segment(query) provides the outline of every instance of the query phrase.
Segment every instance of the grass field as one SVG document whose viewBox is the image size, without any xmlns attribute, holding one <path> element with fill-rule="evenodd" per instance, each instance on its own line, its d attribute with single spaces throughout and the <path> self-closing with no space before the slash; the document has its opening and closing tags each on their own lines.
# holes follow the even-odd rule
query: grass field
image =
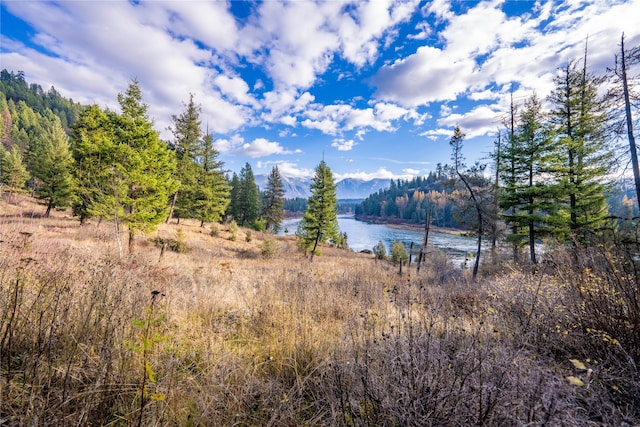
<svg viewBox="0 0 640 427">
<path fill-rule="evenodd" d="M 135 253 L 120 256 L 113 223 L 93 220 L 83 226 L 66 211 L 41 219 L 42 208 L 23 195 L 11 204 L 0 199 L 0 425 L 15 426 L 303 426 L 640 425 L 640 297 L 638 263 L 631 246 L 602 244 L 570 253 L 555 248 L 554 262 L 536 268 L 501 265 L 472 285 L 464 272 L 451 270 L 439 255 L 430 259 L 418 275 L 413 268 L 400 277 L 395 266 L 367 255 L 324 246 L 312 262 L 298 251 L 293 236 L 270 236 L 241 228 L 232 242 L 227 225 L 200 227 L 198 222 L 162 224 L 157 232 L 138 239 Z M 276 252 L 263 256 L 266 239 Z"/>
</svg>

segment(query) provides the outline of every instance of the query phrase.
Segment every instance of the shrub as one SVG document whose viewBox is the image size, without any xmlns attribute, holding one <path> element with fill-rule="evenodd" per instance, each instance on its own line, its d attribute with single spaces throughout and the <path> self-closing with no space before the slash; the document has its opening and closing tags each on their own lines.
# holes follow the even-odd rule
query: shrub
<svg viewBox="0 0 640 427">
<path fill-rule="evenodd" d="M 374 245 L 373 252 L 377 260 L 382 260 L 386 259 L 386 248 L 385 244 L 381 241 L 379 241 L 375 247 Z"/>
<path fill-rule="evenodd" d="M 229 223 L 228 230 L 230 235 L 229 236 L 229 240 L 234 241 L 238 240 L 237 239 L 237 235 L 239 228 L 235 220 L 233 220 Z"/>
<path fill-rule="evenodd" d="M 252 237 L 252 232 L 249 230 L 246 231 L 245 240 L 248 244 L 249 243 L 252 241 L 253 235 Z"/>
<path fill-rule="evenodd" d="M 269 259 L 274 257 L 277 253 L 279 248 L 276 239 L 268 235 L 263 241 L 261 247 L 261 253 L 264 258 Z"/>
<path fill-rule="evenodd" d="M 253 225 L 254 230 L 261 232 L 265 232 L 266 230 L 266 225 L 264 220 L 263 219 L 259 219 L 255 221 Z"/>
<path fill-rule="evenodd" d="M 210 236 L 215 237 L 219 236 L 219 231 L 220 231 L 217 223 L 212 223 L 210 228 L 211 228 L 210 232 Z"/>
<path fill-rule="evenodd" d="M 391 246 L 391 262 L 395 264 L 399 264 L 401 262 L 405 263 L 408 259 L 408 254 L 405 246 L 402 242 L 394 241 Z"/>
</svg>

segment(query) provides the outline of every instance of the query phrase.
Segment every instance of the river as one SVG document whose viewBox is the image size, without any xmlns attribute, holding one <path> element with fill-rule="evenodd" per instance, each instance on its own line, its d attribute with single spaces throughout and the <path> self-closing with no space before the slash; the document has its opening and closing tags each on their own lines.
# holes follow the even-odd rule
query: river
<svg viewBox="0 0 640 427">
<path fill-rule="evenodd" d="M 412 241 L 417 248 L 424 240 L 424 231 L 411 230 L 396 228 L 381 224 L 374 224 L 356 220 L 352 215 L 339 215 L 338 220 L 340 231 L 347 234 L 349 247 L 355 251 L 366 249 L 371 250 L 380 240 L 386 245 L 388 253 L 392 241 L 402 241 L 408 249 Z M 445 252 L 456 266 L 460 266 L 468 257 L 469 253 L 475 253 L 477 242 L 476 238 L 439 232 L 431 230 L 429 234 L 429 243 Z M 294 234 L 301 218 L 284 220 L 279 234 L 284 234 L 285 228 L 290 234 Z"/>
</svg>

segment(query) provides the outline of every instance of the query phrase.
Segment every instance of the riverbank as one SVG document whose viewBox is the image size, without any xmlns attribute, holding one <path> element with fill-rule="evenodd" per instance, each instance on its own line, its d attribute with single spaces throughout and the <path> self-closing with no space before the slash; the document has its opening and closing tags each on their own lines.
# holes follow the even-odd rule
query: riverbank
<svg viewBox="0 0 640 427">
<path fill-rule="evenodd" d="M 353 217 L 357 220 L 368 223 L 384 225 L 392 228 L 416 231 L 424 231 L 424 224 L 409 223 L 400 219 L 388 217 L 382 218 L 374 216 L 357 215 Z M 442 227 L 431 225 L 429 230 L 441 233 L 460 236 L 469 236 L 472 234 L 469 230 L 465 230 Z"/>
</svg>

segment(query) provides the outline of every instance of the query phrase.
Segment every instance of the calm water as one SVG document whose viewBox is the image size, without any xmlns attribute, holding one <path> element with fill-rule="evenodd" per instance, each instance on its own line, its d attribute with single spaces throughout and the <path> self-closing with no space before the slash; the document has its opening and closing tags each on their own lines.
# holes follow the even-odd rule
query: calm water
<svg viewBox="0 0 640 427">
<path fill-rule="evenodd" d="M 349 247 L 356 251 L 371 249 L 380 241 L 386 244 L 388 253 L 392 241 L 402 241 L 409 248 L 412 241 L 416 247 L 420 245 L 425 237 L 422 231 L 407 230 L 389 227 L 381 224 L 372 224 L 355 220 L 354 216 L 340 216 L 338 219 L 340 231 L 347 234 Z M 477 242 L 475 238 L 436 232 L 431 230 L 429 234 L 429 243 L 444 251 L 456 265 L 460 265 L 468 256 L 470 252 L 475 253 Z M 289 234 L 294 234 L 297 229 L 300 218 L 284 220 L 280 234 L 284 234 L 283 230 L 287 228 Z"/>
</svg>

